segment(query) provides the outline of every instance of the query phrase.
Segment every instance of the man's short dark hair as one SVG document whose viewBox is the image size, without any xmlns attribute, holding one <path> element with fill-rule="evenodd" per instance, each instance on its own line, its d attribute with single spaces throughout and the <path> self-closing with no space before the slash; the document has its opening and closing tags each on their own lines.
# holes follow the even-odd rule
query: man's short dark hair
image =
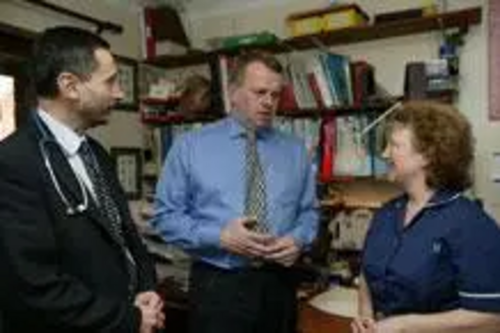
<svg viewBox="0 0 500 333">
<path fill-rule="evenodd" d="M 274 55 L 264 51 L 257 50 L 255 51 L 251 51 L 244 53 L 236 58 L 235 65 L 230 77 L 230 83 L 236 85 L 241 85 L 245 76 L 248 65 L 255 63 L 261 63 L 269 69 L 276 73 L 281 74 L 283 73 L 283 67 Z"/>
<path fill-rule="evenodd" d="M 33 82 L 36 93 L 38 97 L 52 98 L 56 97 L 59 91 L 57 83 L 57 79 L 60 74 L 64 72 L 72 73 L 84 79 L 88 78 L 95 69 L 97 65 L 94 53 L 96 49 L 110 49 L 109 43 L 93 33 L 83 29 L 72 27 L 61 26 L 45 30 L 39 37 L 35 43 L 31 61 L 32 75 Z"/>
</svg>

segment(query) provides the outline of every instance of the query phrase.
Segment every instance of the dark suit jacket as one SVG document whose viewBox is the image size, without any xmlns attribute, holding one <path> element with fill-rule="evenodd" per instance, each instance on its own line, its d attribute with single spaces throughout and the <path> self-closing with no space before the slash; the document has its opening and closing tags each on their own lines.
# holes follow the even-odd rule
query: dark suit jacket
<svg viewBox="0 0 500 333">
<path fill-rule="evenodd" d="M 39 143 L 43 135 L 33 119 L 13 135 L 0 143 L 0 305 L 4 333 L 83 332 L 138 332 L 140 321 L 140 311 L 134 307 L 128 292 L 129 279 L 123 252 L 109 230 L 109 223 L 100 213 L 91 196 L 89 196 L 89 210 L 74 216 L 66 215 L 66 207 L 55 190 L 44 162 Z M 125 236 L 128 246 L 138 265 L 139 277 L 139 291 L 155 289 L 154 267 L 134 226 L 129 212 L 126 198 L 118 182 L 111 160 L 103 148 L 94 140 L 89 141 L 110 184 L 112 195 L 116 198 L 122 218 L 125 222 Z M 60 147 L 54 142 L 47 142 L 45 147 L 55 174 L 63 192 L 73 204 L 82 202 L 82 191 Z"/>
</svg>

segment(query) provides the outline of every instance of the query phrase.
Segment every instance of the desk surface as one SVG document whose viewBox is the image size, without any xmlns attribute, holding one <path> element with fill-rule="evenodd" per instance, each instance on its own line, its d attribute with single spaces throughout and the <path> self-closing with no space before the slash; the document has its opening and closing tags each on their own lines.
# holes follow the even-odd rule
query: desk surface
<svg viewBox="0 0 500 333">
<path fill-rule="evenodd" d="M 351 331 L 350 327 L 351 319 L 330 314 L 317 309 L 307 304 L 301 304 L 299 311 L 299 327 L 298 332 L 301 333 L 350 333 Z"/>
</svg>

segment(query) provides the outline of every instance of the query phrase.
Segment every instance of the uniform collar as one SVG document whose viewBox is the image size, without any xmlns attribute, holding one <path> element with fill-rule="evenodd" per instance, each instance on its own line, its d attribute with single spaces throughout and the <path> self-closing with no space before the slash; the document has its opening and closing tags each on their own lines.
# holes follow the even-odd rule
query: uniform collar
<svg viewBox="0 0 500 333">
<path fill-rule="evenodd" d="M 460 198 L 463 194 L 461 191 L 454 191 L 442 189 L 443 190 L 437 190 L 426 205 L 425 208 L 429 208 L 439 206 L 445 205 Z"/>
<path fill-rule="evenodd" d="M 455 191 L 443 189 L 435 191 L 428 203 L 424 207 L 424 209 L 437 207 L 445 205 L 458 199 L 463 196 L 463 192 L 459 191 Z M 398 207 L 402 208 L 406 207 L 406 205 L 409 199 L 407 194 L 404 194 L 396 203 Z"/>
</svg>

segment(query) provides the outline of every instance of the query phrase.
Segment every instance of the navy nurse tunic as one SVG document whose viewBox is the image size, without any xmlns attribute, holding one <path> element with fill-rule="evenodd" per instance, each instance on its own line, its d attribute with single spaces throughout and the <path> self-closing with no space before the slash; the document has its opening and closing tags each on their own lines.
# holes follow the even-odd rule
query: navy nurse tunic
<svg viewBox="0 0 500 333">
<path fill-rule="evenodd" d="M 440 191 L 435 193 L 432 199 L 414 218 L 408 226 L 404 227 L 404 217 L 408 196 L 402 196 L 387 203 L 376 213 L 367 236 L 363 256 L 363 272 L 371 294 L 374 310 L 377 316 L 387 316 L 411 313 L 432 313 L 461 308 L 485 312 L 500 312 L 500 229 L 493 219 L 487 215 L 479 205 L 458 193 Z"/>
</svg>

